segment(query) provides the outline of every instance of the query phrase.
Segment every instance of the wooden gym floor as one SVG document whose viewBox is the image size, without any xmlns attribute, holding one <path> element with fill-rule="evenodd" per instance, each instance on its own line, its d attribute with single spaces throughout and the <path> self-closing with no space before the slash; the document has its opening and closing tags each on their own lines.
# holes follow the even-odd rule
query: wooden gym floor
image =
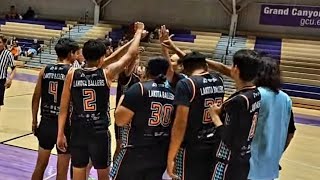
<svg viewBox="0 0 320 180">
<path fill-rule="evenodd" d="M 39 71 L 23 69 L 18 69 L 16 78 L 13 82 L 12 87 L 6 91 L 5 100 L 5 104 L 0 112 L 0 179 L 11 180 L 21 180 L 30 179 L 32 173 L 36 162 L 37 154 L 36 150 L 38 149 L 37 140 L 31 133 L 31 124 L 32 120 L 31 111 L 31 99 L 38 73 Z M 297 129 L 296 134 L 291 144 L 283 157 L 281 163 L 282 169 L 280 180 L 318 180 L 320 176 L 320 111 L 316 111 L 307 109 L 295 108 L 296 122 Z M 45 180 L 51 179 L 55 179 L 56 171 L 55 165 L 57 156 L 53 155 L 50 160 L 45 176 Z M 111 108 L 115 108 L 115 87 L 111 91 Z M 113 136 L 112 150 L 115 149 L 113 124 L 110 128 Z M 95 172 L 92 172 L 92 177 L 96 177 Z M 54 149 L 53 154 L 57 154 Z"/>
</svg>

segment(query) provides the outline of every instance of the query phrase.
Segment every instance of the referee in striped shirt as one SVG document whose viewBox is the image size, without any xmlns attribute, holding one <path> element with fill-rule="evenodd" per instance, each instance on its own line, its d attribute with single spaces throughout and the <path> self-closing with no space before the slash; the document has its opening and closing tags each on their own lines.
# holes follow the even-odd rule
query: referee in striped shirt
<svg viewBox="0 0 320 180">
<path fill-rule="evenodd" d="M 15 66 L 14 63 L 14 58 L 11 52 L 5 49 L 6 41 L 6 40 L 4 37 L 0 36 L 0 110 L 4 103 L 4 93 L 6 88 L 10 88 L 12 81 L 13 78 L 16 72 Z M 11 67 L 12 71 L 9 78 L 7 78 L 7 71 L 9 66 Z"/>
</svg>

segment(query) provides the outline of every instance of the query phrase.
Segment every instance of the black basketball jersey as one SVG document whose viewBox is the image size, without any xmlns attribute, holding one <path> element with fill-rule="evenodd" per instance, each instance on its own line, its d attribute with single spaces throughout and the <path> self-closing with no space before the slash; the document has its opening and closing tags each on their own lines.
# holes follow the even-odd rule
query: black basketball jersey
<svg viewBox="0 0 320 180">
<path fill-rule="evenodd" d="M 169 82 L 170 86 L 174 89 L 176 88 L 177 83 L 181 80 L 185 78 L 187 78 L 187 76 L 185 74 L 174 72 L 171 82 Z"/>
<path fill-rule="evenodd" d="M 249 172 L 249 162 L 251 155 L 251 143 L 254 136 L 257 123 L 260 106 L 261 95 L 257 88 L 253 87 L 248 87 L 237 92 L 230 96 L 225 102 L 222 107 L 221 119 L 224 125 L 217 128 L 217 136 L 220 142 L 216 144 L 215 153 L 216 160 L 214 164 L 213 179 L 226 180 L 246 180 Z M 222 172 L 224 175 L 220 176 Z"/>
<path fill-rule="evenodd" d="M 158 84 L 152 80 L 141 83 L 136 83 L 125 93 L 125 97 L 121 105 L 128 108 L 135 113 L 129 128 L 126 141 L 124 144 L 128 146 L 135 146 L 133 147 L 142 146 L 153 145 L 161 143 L 165 143 L 169 144 L 169 141 L 172 119 L 174 112 L 173 99 L 174 101 L 174 93 L 171 88 L 166 85 L 166 83 Z"/>
<path fill-rule="evenodd" d="M 103 69 L 98 68 L 96 69 L 76 69 L 74 72 L 71 88 L 71 96 L 73 108 L 72 116 L 71 117 L 72 123 L 83 122 L 92 122 L 91 125 L 97 129 L 106 130 L 105 128 L 109 125 L 110 121 L 109 112 L 109 101 L 110 89 L 108 85 L 106 77 Z"/>
<path fill-rule="evenodd" d="M 57 64 L 55 65 L 49 65 L 45 67 L 44 72 L 42 79 L 42 83 L 41 90 L 42 88 L 41 97 L 41 115 L 43 116 L 56 117 L 59 115 L 60 107 L 60 102 L 63 88 L 66 75 L 71 67 L 70 64 Z"/>
<path fill-rule="evenodd" d="M 189 107 L 189 113 L 188 118 L 187 127 L 184 139 L 183 146 L 187 147 L 196 148 L 212 148 L 212 144 L 217 140 L 214 137 L 215 127 L 211 119 L 209 112 L 209 106 L 215 103 L 222 104 L 224 96 L 224 91 L 223 80 L 221 76 L 215 73 L 206 73 L 201 75 L 191 76 L 182 80 L 177 84 L 176 93 L 175 105 L 183 105 Z"/>
<path fill-rule="evenodd" d="M 116 104 L 117 106 L 121 96 L 134 84 L 141 81 L 139 77 L 139 76 L 134 73 L 132 73 L 129 77 L 125 75 L 125 73 L 123 72 L 119 74 L 117 89 L 116 98 Z"/>
</svg>

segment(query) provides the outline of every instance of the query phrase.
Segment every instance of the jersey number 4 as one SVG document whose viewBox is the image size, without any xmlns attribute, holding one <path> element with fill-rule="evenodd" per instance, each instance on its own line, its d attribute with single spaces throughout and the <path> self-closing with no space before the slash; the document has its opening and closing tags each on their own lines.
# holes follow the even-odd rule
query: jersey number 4
<svg viewBox="0 0 320 180">
<path fill-rule="evenodd" d="M 217 98 L 215 99 L 211 98 L 207 98 L 206 100 L 205 98 L 204 107 L 205 107 L 203 115 L 203 124 L 213 123 L 212 122 L 212 121 L 209 111 L 210 105 L 218 104 L 216 105 L 220 106 L 222 103 L 222 98 Z"/>
<path fill-rule="evenodd" d="M 57 103 L 58 97 L 57 98 L 58 92 L 58 82 L 54 82 L 50 81 L 49 84 L 49 88 L 48 93 L 52 95 L 53 95 L 54 99 L 54 103 Z"/>
<path fill-rule="evenodd" d="M 149 122 L 148 125 L 151 126 L 159 126 L 160 124 L 164 127 L 168 127 L 170 125 L 171 121 L 171 115 L 173 110 L 173 106 L 170 104 L 166 104 L 162 105 L 161 103 L 157 102 L 152 102 L 151 106 L 150 108 L 152 112 L 151 113 L 151 118 L 149 118 Z"/>
<path fill-rule="evenodd" d="M 83 94 L 82 94 L 84 98 L 83 99 L 83 105 L 84 111 L 96 111 L 96 93 L 94 89 L 83 89 Z"/>
</svg>

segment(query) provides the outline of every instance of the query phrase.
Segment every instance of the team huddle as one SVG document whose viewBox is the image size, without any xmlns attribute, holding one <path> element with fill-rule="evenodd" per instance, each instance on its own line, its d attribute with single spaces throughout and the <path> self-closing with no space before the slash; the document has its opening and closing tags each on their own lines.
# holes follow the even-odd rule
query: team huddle
<svg viewBox="0 0 320 180">
<path fill-rule="evenodd" d="M 58 154 L 57 171 L 57 179 L 66 180 L 71 158 L 72 174 L 74 180 L 84 180 L 88 178 L 88 172 L 92 165 L 97 171 L 99 180 L 161 180 L 165 170 L 172 179 L 193 180 L 247 180 L 249 175 L 251 152 L 251 145 L 256 130 L 261 103 L 261 96 L 258 86 L 273 85 L 272 79 L 265 76 L 280 76 L 277 71 L 267 71 L 278 68 L 278 64 L 256 52 L 252 50 L 240 50 L 233 56 L 233 66 L 228 66 L 208 59 L 202 54 L 198 52 L 188 52 L 180 50 L 173 42 L 166 27 L 162 26 L 159 33 L 162 53 L 164 55 L 150 58 L 145 68 L 140 66 L 139 57 L 140 47 L 140 40 L 146 36 L 143 23 L 138 22 L 134 25 L 136 31 L 132 40 L 112 53 L 108 53 L 107 44 L 102 40 L 89 40 L 83 45 L 82 52 L 85 62 L 84 66 L 76 68 L 72 67 L 78 56 L 79 46 L 75 41 L 68 39 L 60 39 L 55 48 L 58 59 L 58 63 L 54 65 L 48 65 L 40 72 L 39 77 L 32 100 L 33 123 L 32 128 L 39 141 L 39 153 L 36 167 L 31 179 L 36 180 L 43 179 L 43 175 L 49 160 L 50 153 L 56 144 Z M 118 78 L 117 99 L 114 116 L 117 147 L 112 160 L 111 149 L 111 138 L 109 127 L 111 123 L 110 104 L 110 95 L 111 83 Z M 234 80 L 237 91 L 228 98 L 224 100 L 225 92 L 223 77 L 217 72 L 230 77 Z M 41 120 L 39 126 L 37 117 L 39 106 L 41 113 Z M 288 114 L 290 118 L 291 106 L 291 101 L 288 101 Z M 169 52 L 177 53 L 170 57 Z M 274 91 L 278 91 L 281 87 L 276 87 Z"/>
</svg>

